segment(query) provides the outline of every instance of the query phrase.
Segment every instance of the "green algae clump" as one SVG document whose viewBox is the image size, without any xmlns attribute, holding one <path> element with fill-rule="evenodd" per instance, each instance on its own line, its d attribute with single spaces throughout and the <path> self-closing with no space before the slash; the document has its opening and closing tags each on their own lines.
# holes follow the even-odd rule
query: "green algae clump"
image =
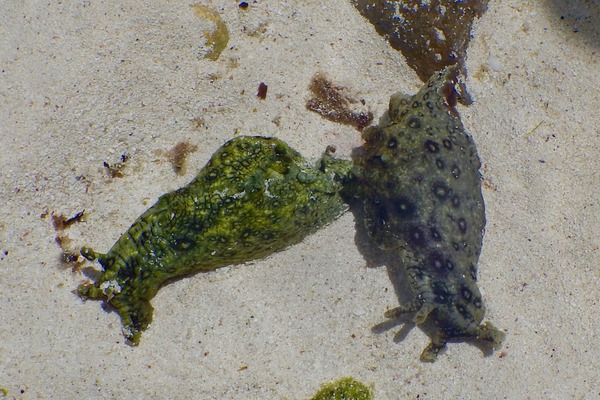
<svg viewBox="0 0 600 400">
<path fill-rule="evenodd" d="M 373 399 L 370 388 L 358 381 L 350 377 L 346 377 L 323 386 L 323 388 L 313 397 L 309 400 L 371 400 Z"/>
</svg>

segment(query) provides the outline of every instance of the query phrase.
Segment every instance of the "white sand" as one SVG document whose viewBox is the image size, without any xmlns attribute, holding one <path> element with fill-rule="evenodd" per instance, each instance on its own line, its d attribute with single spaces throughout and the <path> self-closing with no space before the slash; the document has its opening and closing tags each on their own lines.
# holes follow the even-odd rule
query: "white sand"
<svg viewBox="0 0 600 400">
<path fill-rule="evenodd" d="M 460 109 L 464 123 L 475 138 L 483 164 L 488 225 L 480 264 L 480 283 L 488 308 L 487 317 L 508 334 L 502 350 L 488 357 L 469 344 L 452 344 L 436 364 L 422 364 L 417 358 L 429 339 L 417 328 L 397 342 L 400 325 L 380 334 L 371 331 L 399 301 L 385 267 L 369 268 L 359 248 L 369 247 L 357 233 L 351 212 L 298 245 L 265 260 L 184 279 L 162 289 L 154 300 L 154 321 L 136 349 L 123 344 L 118 314 L 104 312 L 99 301 L 82 302 L 72 291 L 86 278 L 64 266 L 48 212 L 71 216 L 85 208 L 85 221 L 65 231 L 74 249 L 86 244 L 104 252 L 159 195 L 186 184 L 224 141 L 237 133 L 278 136 L 309 157 L 317 157 L 329 143 L 337 146 L 342 157 L 361 141 L 357 130 L 325 121 L 304 109 L 310 78 L 319 70 L 363 99 L 378 118 L 385 109 L 390 95 L 399 90 L 413 94 L 421 84 L 402 60 L 346 0 L 286 2 L 260 1 L 241 11 L 235 1 L 215 0 L 207 3 L 220 11 L 232 35 L 228 47 L 216 63 L 201 58 L 205 22 L 198 20 L 187 2 L 97 2 L 2 2 L 0 21 L 0 294 L 0 387 L 8 390 L 7 398 L 303 399 L 315 393 L 322 382 L 349 375 L 374 385 L 376 399 L 537 399 L 598 398 L 600 271 L 600 87 L 598 2 L 575 1 L 572 12 L 557 10 L 553 2 L 494 1 L 476 26 L 469 54 L 469 88 L 476 104 Z M 186 175 L 177 177 L 162 152 L 187 139 L 200 150 L 190 156 Z M 130 154 L 122 179 L 108 180 L 101 164 L 118 162 L 122 153 Z M 260 81 L 268 85 L 267 100 L 261 101 L 254 96 Z M 194 118 L 202 118 L 205 126 L 195 127 Z"/>
</svg>

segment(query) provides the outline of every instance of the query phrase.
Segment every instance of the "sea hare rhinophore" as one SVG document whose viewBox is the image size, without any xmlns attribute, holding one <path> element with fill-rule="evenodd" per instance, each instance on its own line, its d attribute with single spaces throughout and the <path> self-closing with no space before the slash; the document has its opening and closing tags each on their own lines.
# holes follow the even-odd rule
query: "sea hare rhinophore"
<svg viewBox="0 0 600 400">
<path fill-rule="evenodd" d="M 274 138 L 240 136 L 228 141 L 211 158 L 207 164 L 189 185 L 160 197 L 158 201 L 135 221 L 126 233 L 122 235 L 107 254 L 98 253 L 88 248 L 81 249 L 82 256 L 90 260 L 97 260 L 105 270 L 93 285 L 79 285 L 79 294 L 84 298 L 101 299 L 113 306 L 121 317 L 124 335 L 130 345 L 136 345 L 152 320 L 153 309 L 150 302 L 161 286 L 176 277 L 260 258 L 298 242 L 318 228 L 332 221 L 347 209 L 340 193 L 351 168 L 351 162 L 334 158 L 326 152 L 316 164 L 310 164 L 298 153 L 282 141 Z"/>
</svg>

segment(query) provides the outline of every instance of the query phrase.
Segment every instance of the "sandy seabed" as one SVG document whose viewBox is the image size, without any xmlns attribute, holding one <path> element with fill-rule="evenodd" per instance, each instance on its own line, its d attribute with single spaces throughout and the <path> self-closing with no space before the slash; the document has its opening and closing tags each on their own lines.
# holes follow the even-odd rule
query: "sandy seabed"
<svg viewBox="0 0 600 400">
<path fill-rule="evenodd" d="M 118 3 L 95 1 L 51 2 L 0 2 L 0 166 L 0 387 L 9 399 L 157 398 L 162 399 L 304 399 L 315 393 L 321 383 L 349 375 L 374 386 L 375 399 L 590 399 L 600 397 L 600 304 L 600 38 L 599 2 L 579 0 L 572 2 L 491 1 L 488 11 L 475 25 L 467 62 L 473 106 L 459 108 L 465 125 L 474 137 L 482 160 L 488 224 L 478 273 L 490 320 L 508 335 L 502 349 L 488 357 L 469 344 L 452 344 L 434 365 L 417 360 L 428 339 L 421 330 L 392 326 L 382 332 L 373 329 L 384 320 L 383 312 L 399 303 L 387 268 L 368 261 L 364 235 L 357 234 L 355 217 L 351 212 L 297 245 L 263 260 L 182 279 L 162 289 L 154 300 L 154 321 L 136 349 L 123 344 L 118 314 L 105 312 L 98 301 L 82 302 L 72 291 L 87 277 L 63 262 L 50 214 L 71 216 L 85 209 L 84 219 L 63 232 L 65 248 L 76 249 L 86 244 L 104 252 L 158 196 L 188 183 L 221 144 L 238 133 L 280 137 L 309 158 L 317 158 L 328 145 L 336 145 L 339 157 L 348 157 L 361 138 L 355 129 L 326 121 L 305 109 L 310 78 L 319 71 L 360 98 L 378 118 L 385 110 L 391 93 L 415 93 L 421 84 L 404 62 L 347 1 L 257 1 L 244 11 L 233 1 L 216 0 L 204 3 L 220 13 L 230 31 L 230 42 L 217 62 L 204 59 L 203 34 L 209 23 L 198 19 L 188 2 L 146 2 L 126 0 Z M 183 140 L 197 146 L 183 175 L 177 175 L 164 153 Z M 122 178 L 108 179 L 103 163 L 115 164 L 128 155 Z M 269 85 L 265 101 L 254 96 L 260 81 Z"/>
</svg>

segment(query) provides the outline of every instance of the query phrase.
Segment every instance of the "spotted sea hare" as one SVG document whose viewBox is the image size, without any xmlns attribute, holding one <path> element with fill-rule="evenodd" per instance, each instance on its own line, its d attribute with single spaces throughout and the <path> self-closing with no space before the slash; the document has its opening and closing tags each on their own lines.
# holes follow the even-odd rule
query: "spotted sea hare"
<svg viewBox="0 0 600 400">
<path fill-rule="evenodd" d="M 434 362 L 448 341 L 476 341 L 498 349 L 505 335 L 488 322 L 483 322 L 485 307 L 477 282 L 477 263 L 481 251 L 485 222 L 484 202 L 481 189 L 480 163 L 474 141 L 464 129 L 456 109 L 456 67 L 450 67 L 439 73 L 434 74 L 418 93 L 413 96 L 398 94 L 391 97 L 388 114 L 379 126 L 369 128 L 362 133 L 365 143 L 355 155 L 355 174 L 360 198 L 364 201 L 365 223 L 367 231 L 380 248 L 391 252 L 405 269 L 414 298 L 387 312 L 386 317 L 395 318 L 411 312 L 414 316 L 414 323 L 427 328 L 432 341 L 421 354 L 421 361 Z"/>
</svg>

